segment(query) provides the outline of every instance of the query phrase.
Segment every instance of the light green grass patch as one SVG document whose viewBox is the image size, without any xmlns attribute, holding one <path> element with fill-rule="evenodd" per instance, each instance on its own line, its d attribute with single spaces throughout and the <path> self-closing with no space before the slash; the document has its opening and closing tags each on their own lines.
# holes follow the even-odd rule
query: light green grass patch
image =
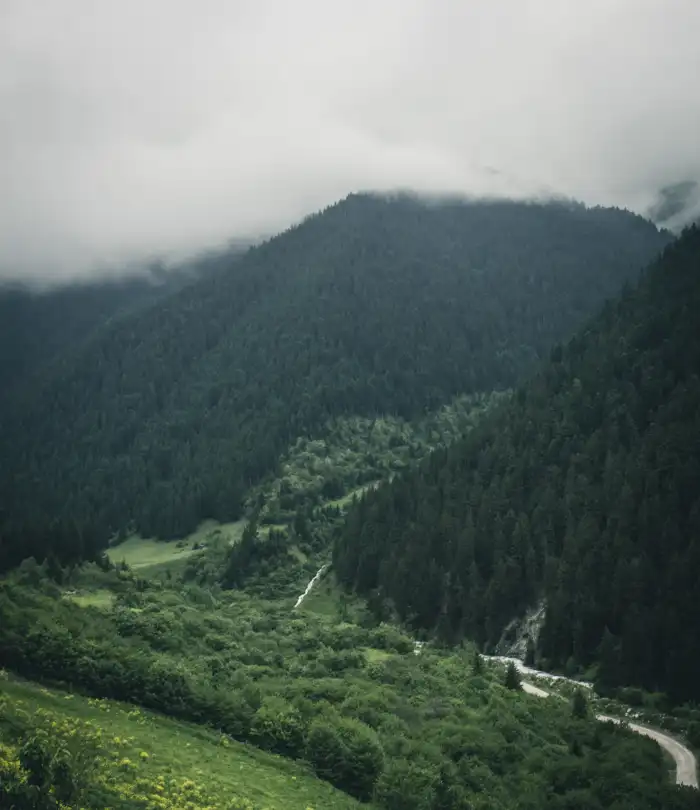
<svg viewBox="0 0 700 810">
<path fill-rule="evenodd" d="M 354 594 L 347 593 L 338 585 L 332 570 L 329 570 L 314 587 L 304 601 L 302 607 L 304 611 L 324 616 L 336 621 L 348 621 L 360 624 L 367 618 L 368 611 L 365 600 Z"/>
<path fill-rule="evenodd" d="M 105 589 L 97 589 L 97 590 L 85 592 L 68 592 L 64 593 L 63 598 L 74 602 L 82 607 L 93 607 L 106 610 L 112 607 L 115 600 L 115 595 L 112 591 Z"/>
<path fill-rule="evenodd" d="M 116 564 L 123 562 L 143 576 L 152 576 L 168 570 L 172 573 L 181 571 L 189 557 L 201 549 L 212 546 L 232 545 L 239 540 L 246 522 L 240 521 L 224 524 L 220 524 L 214 521 L 205 521 L 191 534 L 185 538 L 175 541 L 165 541 L 133 535 L 121 543 L 110 548 L 107 553 L 110 561 Z"/>
<path fill-rule="evenodd" d="M 132 536 L 120 544 L 109 549 L 108 556 L 113 563 L 125 562 L 133 570 L 141 572 L 145 569 L 150 569 L 156 566 L 171 564 L 187 558 L 193 553 L 193 543 L 189 541 L 166 542 L 150 539 L 145 539 L 138 536 Z"/>
<path fill-rule="evenodd" d="M 374 648 L 362 648 L 368 663 L 374 663 L 381 662 L 391 657 L 395 654 L 387 651 Z"/>
<path fill-rule="evenodd" d="M 265 753 L 253 747 L 232 741 L 215 732 L 162 717 L 128 705 L 105 700 L 96 700 L 12 679 L 0 680 L 0 694 L 8 697 L 12 712 L 21 711 L 70 732 L 76 721 L 85 724 L 97 735 L 104 754 L 96 781 L 106 793 L 124 796 L 137 807 L 183 808 L 221 810 L 356 810 L 362 805 L 314 776 L 303 764 Z M 0 736 L 4 731 L 2 701 L 0 698 Z"/>
<path fill-rule="evenodd" d="M 212 520 L 207 520 L 200 524 L 196 530 L 186 538 L 186 542 L 202 545 L 221 544 L 232 545 L 240 540 L 242 533 L 247 521 L 243 520 L 223 524 Z"/>
</svg>

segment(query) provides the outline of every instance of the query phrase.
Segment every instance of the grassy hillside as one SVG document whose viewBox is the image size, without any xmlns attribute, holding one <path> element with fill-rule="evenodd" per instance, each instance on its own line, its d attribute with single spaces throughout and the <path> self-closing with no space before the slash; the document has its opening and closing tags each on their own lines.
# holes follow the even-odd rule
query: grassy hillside
<svg viewBox="0 0 700 810">
<path fill-rule="evenodd" d="M 316 434 L 330 420 L 345 416 L 416 418 L 461 394 L 510 388 L 607 298 L 618 291 L 665 244 L 666 236 L 649 223 L 627 212 L 570 205 L 499 202 L 426 204 L 410 198 L 384 199 L 355 195 L 232 261 L 220 256 L 205 279 L 98 334 L 32 391 L 0 425 L 1 568 L 30 552 L 43 557 L 48 551 L 68 562 L 93 553 L 116 532 L 163 537 L 187 536 L 206 518 L 227 522 L 240 518 L 242 500 L 251 487 L 275 469 L 279 457 L 297 438 Z"/>
<path fill-rule="evenodd" d="M 633 684 L 668 693 L 673 700 L 698 699 L 700 657 L 700 540 L 700 310 L 700 228 L 691 228 L 652 265 L 637 288 L 620 297 L 565 346 L 556 348 L 544 370 L 460 442 L 431 455 L 418 469 L 395 477 L 391 484 L 369 491 L 350 515 L 334 553 L 335 570 L 345 584 L 373 596 L 376 605 L 388 602 L 414 627 L 430 628 L 446 639 L 472 638 L 493 645 L 507 622 L 544 595 L 548 605 L 538 651 L 546 664 L 570 669 L 596 665 L 600 687 Z"/>
<path fill-rule="evenodd" d="M 126 704 L 92 698 L 11 678 L 5 673 L 0 682 L 0 799 L 5 781 L 18 770 L 19 743 L 35 730 L 48 729 L 53 746 L 75 748 L 74 739 L 79 738 L 79 747 L 92 750 L 96 756 L 80 788 L 80 806 L 121 810 L 349 810 L 360 807 L 358 802 L 319 779 L 305 766 L 237 742 L 222 734 L 169 719 Z"/>
<path fill-rule="evenodd" d="M 76 776 L 70 783 L 82 791 L 81 808 L 201 808 L 352 807 L 352 800 L 311 777 L 310 773 L 384 810 L 562 810 L 573 807 L 660 810 L 697 808 L 697 794 L 670 786 L 666 765 L 657 746 L 622 730 L 575 717 L 567 701 L 542 701 L 504 687 L 500 672 L 476 664 L 471 645 L 450 650 L 428 645 L 416 656 L 413 642 L 394 626 L 374 623 L 362 603 L 346 602 L 325 585 L 325 603 L 292 611 L 292 600 L 265 600 L 240 592 L 175 583 L 172 587 L 127 573 L 90 567 L 54 573 L 64 584 L 53 584 L 40 567 L 27 563 L 0 584 L 0 660 L 14 671 L 44 682 L 71 684 L 70 696 L 12 680 L 0 681 L 6 699 L 0 709 L 2 786 L 19 779 L 18 752 L 37 769 L 44 749 L 65 771 L 46 769 L 57 790 L 66 785 L 65 769 Z M 71 730 L 80 735 L 82 751 L 94 745 L 98 760 L 75 760 Z M 118 697 L 142 708 L 113 703 Z M 77 590 L 85 597 L 80 604 L 72 597 Z M 40 732 L 49 726 L 50 740 Z"/>
</svg>

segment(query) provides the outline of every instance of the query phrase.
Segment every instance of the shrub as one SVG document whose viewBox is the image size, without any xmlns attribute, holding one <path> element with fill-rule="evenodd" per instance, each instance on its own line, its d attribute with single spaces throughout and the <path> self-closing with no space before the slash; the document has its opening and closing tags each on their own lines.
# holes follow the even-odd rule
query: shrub
<svg viewBox="0 0 700 810">
<path fill-rule="evenodd" d="M 318 776 L 328 781 L 359 799 L 366 800 L 371 797 L 375 784 L 383 768 L 384 754 L 376 734 L 368 727 L 361 723 L 350 719 L 335 718 L 316 720 L 310 727 L 306 742 L 306 755 Z"/>
<path fill-rule="evenodd" d="M 517 691 L 522 689 L 521 678 L 519 673 L 514 663 L 510 662 L 508 665 L 505 676 L 504 683 L 506 688 Z"/>
<path fill-rule="evenodd" d="M 260 707 L 255 713 L 251 726 L 251 738 L 261 747 L 270 751 L 294 758 L 300 757 L 303 753 L 305 730 L 301 716 L 297 709 L 280 697 L 272 695 L 264 698 Z"/>
</svg>

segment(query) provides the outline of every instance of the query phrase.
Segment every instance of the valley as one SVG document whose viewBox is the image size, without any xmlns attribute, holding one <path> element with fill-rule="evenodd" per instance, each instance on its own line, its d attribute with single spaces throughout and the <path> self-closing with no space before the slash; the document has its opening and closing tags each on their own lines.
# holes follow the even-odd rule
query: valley
<svg viewBox="0 0 700 810">
<path fill-rule="evenodd" d="M 698 392 L 698 230 L 692 228 L 677 240 L 628 212 L 566 204 L 454 203 L 426 206 L 416 199 L 355 195 L 229 262 L 224 255 L 194 282 L 101 326 L 43 373 L 37 364 L 32 395 L 19 388 L 0 431 L 0 657 L 0 806 L 46 810 L 326 810 L 365 807 L 381 810 L 692 810 L 700 806 L 695 755 L 700 748 L 700 695 L 694 680 L 697 552 Z M 505 631 L 519 616 L 538 614 L 524 654 L 531 666 L 495 654 Z"/>
<path fill-rule="evenodd" d="M 679 785 L 684 785 L 698 789 L 697 757 L 690 749 L 668 734 L 656 729 L 633 722 L 630 718 L 636 718 L 638 713 L 619 705 L 620 715 L 594 714 L 598 721 L 619 724 L 633 732 L 652 739 L 671 756 L 675 764 L 675 782 Z M 541 698 L 555 697 L 567 699 L 560 691 L 552 691 L 551 686 L 565 686 L 587 693 L 588 699 L 594 698 L 593 684 L 568 678 L 562 675 L 544 672 L 525 665 L 520 659 L 503 656 L 482 656 L 487 661 L 502 665 L 514 665 L 521 676 L 528 679 L 521 682 L 522 689 L 525 693 Z M 295 604 L 295 609 L 299 607 L 309 595 L 328 568 L 324 564 L 309 582 Z M 420 654 L 424 646 L 424 642 L 414 642 L 414 654 Z M 550 686 L 549 691 L 531 681 L 546 681 Z"/>
<path fill-rule="evenodd" d="M 288 598 L 273 599 L 207 586 L 168 584 L 162 569 L 150 580 L 134 572 L 81 567 L 61 586 L 50 585 L 45 573 L 24 564 L 0 586 L 0 656 L 13 671 L 48 684 L 44 688 L 8 675 L 1 681 L 0 734 L 5 762 L 15 762 L 18 737 L 49 722 L 69 736 L 76 723 L 86 722 L 98 758 L 83 790 L 84 800 L 120 807 L 227 808 L 235 809 L 355 807 L 347 792 L 367 799 L 368 779 L 377 779 L 372 788 L 376 807 L 421 807 L 445 790 L 476 807 L 518 807 L 556 806 L 572 789 L 595 805 L 596 796 L 624 796 L 638 807 L 695 807 L 691 794 L 670 793 L 668 767 L 656 745 L 624 730 L 572 716 L 570 697 L 542 702 L 504 688 L 502 667 L 486 659 L 477 667 L 474 647 L 447 648 L 429 642 L 416 656 L 412 639 L 394 625 L 375 622 L 363 602 L 344 596 L 327 571 L 295 611 L 293 607 L 309 582 L 296 576 Z M 352 750 L 361 758 L 364 788 L 352 768 Z M 382 775 L 372 776 L 371 764 L 382 751 Z M 80 605 L 60 595 L 74 590 L 86 597 Z M 309 741 L 323 734 L 323 747 L 314 755 Z M 333 739 L 352 745 L 333 754 Z M 112 601 L 88 596 L 111 593 Z M 345 792 L 333 792 L 328 780 Z"/>
<path fill-rule="evenodd" d="M 624 725 L 630 730 L 654 740 L 673 758 L 675 765 L 675 778 L 676 784 L 698 788 L 697 761 L 695 754 L 687 747 L 671 736 L 659 730 L 633 722 L 630 718 L 636 718 L 639 714 L 626 707 L 617 717 L 606 714 L 595 714 L 596 719 L 602 722 L 611 722 Z M 529 679 L 522 682 L 523 691 L 536 697 L 545 698 L 552 696 L 563 697 L 559 692 L 544 689 L 532 683 L 532 679 L 545 681 L 556 684 L 563 681 L 567 685 L 575 689 L 592 690 L 592 684 L 566 678 L 562 676 L 535 670 L 524 665 L 519 659 L 491 655 L 490 660 L 505 664 L 513 663 L 521 675 Z"/>
</svg>

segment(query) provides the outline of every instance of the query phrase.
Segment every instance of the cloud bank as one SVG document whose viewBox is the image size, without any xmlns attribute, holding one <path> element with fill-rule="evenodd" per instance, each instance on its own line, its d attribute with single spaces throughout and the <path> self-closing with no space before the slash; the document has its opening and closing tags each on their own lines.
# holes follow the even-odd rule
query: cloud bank
<svg viewBox="0 0 700 810">
<path fill-rule="evenodd" d="M 358 0 L 348 4 L 330 0 L 80 0 L 4 0 L 0 6 L 0 278 L 58 280 L 100 274 L 156 255 L 178 258 L 234 238 L 268 234 L 352 191 L 408 189 L 522 197 L 553 193 L 647 212 L 661 188 L 700 177 L 700 95 L 696 88 L 700 67 L 700 3 L 696 0 Z"/>
</svg>

